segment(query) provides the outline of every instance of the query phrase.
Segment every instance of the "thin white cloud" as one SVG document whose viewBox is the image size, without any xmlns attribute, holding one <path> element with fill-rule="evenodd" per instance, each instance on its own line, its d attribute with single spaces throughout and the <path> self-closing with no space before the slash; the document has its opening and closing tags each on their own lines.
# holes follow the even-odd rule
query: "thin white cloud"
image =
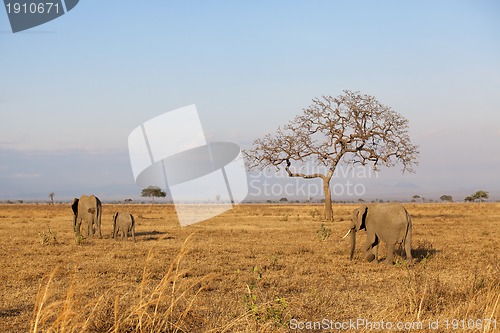
<svg viewBox="0 0 500 333">
<path fill-rule="evenodd" d="M 65 147 L 30 147 L 21 145 L 13 144 L 7 144 L 3 142 L 0 142 L 0 153 L 2 152 L 20 154 L 27 156 L 34 154 L 41 155 L 65 155 L 69 154 L 96 155 L 106 155 L 127 152 L 126 148 L 100 147 L 71 146 Z"/>
<path fill-rule="evenodd" d="M 7 149 L 11 148 L 15 146 L 15 142 L 13 141 L 0 141 L 0 149 Z"/>
<path fill-rule="evenodd" d="M 12 178 L 22 179 L 29 178 L 37 178 L 41 177 L 41 174 L 39 173 L 16 173 L 12 175 Z"/>
</svg>

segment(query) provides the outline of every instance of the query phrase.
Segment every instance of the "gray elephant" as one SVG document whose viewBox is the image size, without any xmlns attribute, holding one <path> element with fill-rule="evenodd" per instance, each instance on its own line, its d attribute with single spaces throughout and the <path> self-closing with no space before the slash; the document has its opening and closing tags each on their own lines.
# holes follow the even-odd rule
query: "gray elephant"
<svg viewBox="0 0 500 333">
<path fill-rule="evenodd" d="M 96 231 L 101 239 L 102 238 L 101 225 L 102 207 L 101 202 L 98 198 L 93 195 L 88 196 L 83 194 L 80 199 L 74 198 L 71 206 L 74 214 L 73 221 L 73 225 L 74 231 L 77 235 L 81 235 L 79 230 L 83 222 L 84 224 L 84 232 L 86 236 L 93 237 Z M 93 230 L 95 225 L 97 230 Z"/>
<path fill-rule="evenodd" d="M 356 242 L 356 232 L 365 229 L 367 234 L 367 238 L 364 249 L 366 259 L 370 262 L 374 260 L 378 264 L 378 246 L 380 241 L 384 241 L 387 245 L 387 255 L 384 264 L 393 264 L 393 254 L 396 243 L 403 246 L 406 254 L 406 259 L 409 264 L 412 264 L 411 246 L 412 236 L 412 224 L 411 219 L 407 211 L 401 204 L 389 204 L 371 204 L 362 206 L 353 210 L 352 217 L 351 228 L 344 238 L 350 233 L 351 237 L 350 259 L 353 259 Z"/>
<path fill-rule="evenodd" d="M 116 212 L 113 217 L 113 238 L 117 240 L 118 233 L 121 232 L 121 238 L 127 240 L 128 238 L 128 233 L 130 232 L 133 238 L 134 243 L 135 241 L 135 220 L 132 214 L 125 212 Z"/>
</svg>

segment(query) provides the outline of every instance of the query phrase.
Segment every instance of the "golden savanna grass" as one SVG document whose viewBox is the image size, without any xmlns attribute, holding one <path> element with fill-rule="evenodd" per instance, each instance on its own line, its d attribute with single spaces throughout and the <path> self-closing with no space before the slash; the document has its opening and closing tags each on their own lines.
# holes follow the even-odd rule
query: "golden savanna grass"
<svg viewBox="0 0 500 333">
<path fill-rule="evenodd" d="M 360 231 L 354 261 L 348 261 L 349 239 L 340 240 L 348 229 L 350 214 L 355 205 L 334 204 L 335 223 L 321 222 L 321 205 L 243 205 L 208 221 L 183 228 L 179 228 L 172 205 L 103 205 L 103 239 L 86 239 L 76 244 L 71 225 L 72 215 L 69 205 L 0 205 L 0 242 L 2 257 L 0 269 L 0 332 L 313 332 L 330 331 L 318 329 L 296 330 L 289 323 L 319 322 L 324 319 L 340 322 L 362 319 L 395 323 L 423 322 L 412 330 L 418 332 L 441 332 L 464 331 L 460 325 L 470 326 L 469 332 L 494 332 L 496 327 L 467 321 L 471 319 L 500 319 L 500 262 L 499 258 L 500 203 L 469 204 L 450 203 L 446 204 L 405 204 L 413 220 L 413 254 L 417 262 L 410 268 L 399 255 L 393 268 L 365 262 L 360 251 L 366 235 Z M 129 211 L 135 214 L 137 243 L 111 240 L 112 214 L 116 211 Z M 454 319 L 466 321 L 457 323 L 459 330 L 445 327 Z M 343 330 L 359 332 L 370 331 L 369 326 Z M 428 329 L 428 323 L 439 321 L 439 329 Z M 386 256 L 383 245 L 378 255 Z"/>
</svg>

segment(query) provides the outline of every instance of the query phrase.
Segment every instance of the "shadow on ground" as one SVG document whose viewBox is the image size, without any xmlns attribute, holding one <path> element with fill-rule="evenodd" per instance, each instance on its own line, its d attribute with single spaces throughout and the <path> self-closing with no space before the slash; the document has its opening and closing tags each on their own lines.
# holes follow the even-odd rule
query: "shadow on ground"
<svg viewBox="0 0 500 333">
<path fill-rule="evenodd" d="M 22 307 L 12 308 L 0 309 L 0 317 L 14 317 L 20 315 L 22 312 L 27 311 L 32 311 L 33 307 L 34 306 L 20 306 Z"/>
<path fill-rule="evenodd" d="M 416 247 L 414 246 L 411 251 L 414 262 L 414 263 L 418 263 L 424 260 L 427 260 L 432 258 L 440 251 L 435 249 L 434 249 L 431 243 L 427 241 L 419 241 Z M 405 252 L 403 248 L 399 247 L 396 251 L 397 254 L 402 257 L 405 257 Z"/>
<path fill-rule="evenodd" d="M 173 239 L 175 238 L 171 235 L 167 236 L 167 232 L 162 232 L 155 230 L 151 231 L 141 232 L 136 232 L 136 237 L 140 237 L 142 241 L 148 241 L 162 239 Z M 146 236 L 145 237 L 141 237 L 142 236 Z"/>
</svg>

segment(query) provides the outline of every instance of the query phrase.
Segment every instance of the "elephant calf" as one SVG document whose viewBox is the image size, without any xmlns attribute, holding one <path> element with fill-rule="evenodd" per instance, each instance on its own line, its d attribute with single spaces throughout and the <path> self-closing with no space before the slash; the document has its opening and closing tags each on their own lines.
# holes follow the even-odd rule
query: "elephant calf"
<svg viewBox="0 0 500 333">
<path fill-rule="evenodd" d="M 135 243 L 135 221 L 133 215 L 127 212 L 116 212 L 113 217 L 113 238 L 117 240 L 118 233 L 121 232 L 121 238 L 127 240 L 128 238 L 128 234 L 130 231 L 132 236 Z"/>
<path fill-rule="evenodd" d="M 352 216 L 351 228 L 349 232 L 351 235 L 351 245 L 350 258 L 352 261 L 354 253 L 357 231 L 365 229 L 367 234 L 367 238 L 364 249 L 366 259 L 370 262 L 374 260 L 378 263 L 378 246 L 380 241 L 384 241 L 387 245 L 387 256 L 384 263 L 389 264 L 393 264 L 393 255 L 395 244 L 401 244 L 404 248 L 408 264 L 412 264 L 411 244 L 412 236 L 412 223 L 409 214 L 402 205 L 390 203 L 391 204 L 371 204 L 362 206 L 354 210 Z"/>
</svg>

